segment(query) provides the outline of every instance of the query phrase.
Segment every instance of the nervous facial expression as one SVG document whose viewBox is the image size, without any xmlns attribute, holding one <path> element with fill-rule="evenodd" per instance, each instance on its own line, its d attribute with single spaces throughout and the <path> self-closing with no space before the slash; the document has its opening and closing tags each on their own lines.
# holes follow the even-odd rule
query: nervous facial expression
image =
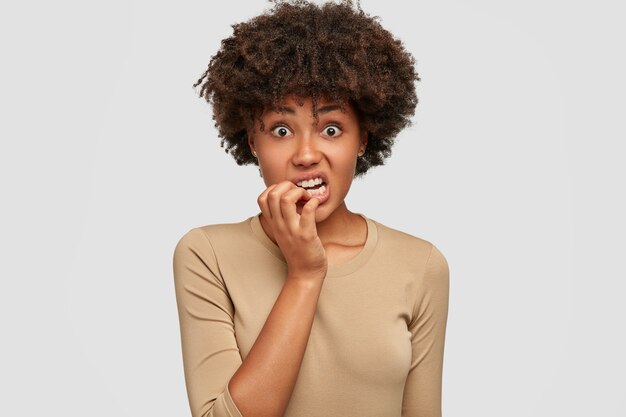
<svg viewBox="0 0 626 417">
<path fill-rule="evenodd" d="M 343 101 L 343 110 L 338 102 L 320 99 L 318 103 L 318 121 L 315 123 L 311 98 L 304 99 L 304 105 L 300 106 L 294 96 L 287 96 L 278 108 L 266 108 L 261 116 L 264 124 L 264 130 L 260 131 L 260 123 L 256 119 L 253 129 L 248 135 L 250 148 L 256 152 L 262 176 L 267 187 L 287 180 L 297 185 L 303 177 L 314 179 L 302 185 L 319 196 L 320 204 L 316 212 L 316 222 L 322 222 L 339 207 L 345 208 L 344 201 L 353 181 L 358 154 L 366 149 L 367 139 L 366 131 L 361 131 L 355 109 L 351 104 Z M 298 204 L 296 212 L 301 213 L 302 204 Z M 322 185 L 318 184 L 317 178 L 322 178 Z"/>
</svg>

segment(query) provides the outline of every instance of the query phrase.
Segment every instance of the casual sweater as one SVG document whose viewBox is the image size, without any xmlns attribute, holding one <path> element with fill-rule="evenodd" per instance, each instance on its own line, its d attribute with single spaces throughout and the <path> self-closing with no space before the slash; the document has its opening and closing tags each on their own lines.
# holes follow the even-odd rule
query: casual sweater
<svg viewBox="0 0 626 417">
<path fill-rule="evenodd" d="M 367 237 L 364 247 L 356 256 L 343 263 L 329 266 L 319 298 L 308 342 L 294 389 L 284 416 L 291 417 L 440 417 L 444 344 L 448 311 L 449 279 L 448 265 L 442 253 L 430 242 L 391 228 L 360 214 L 367 222 Z M 193 228 L 181 237 L 174 250 L 173 267 L 186 388 L 193 417 L 242 417 L 228 390 L 228 382 L 248 354 L 263 326 L 287 278 L 287 265 L 280 249 L 265 233 L 260 222 L 260 213 L 241 222 L 208 225 Z"/>
</svg>

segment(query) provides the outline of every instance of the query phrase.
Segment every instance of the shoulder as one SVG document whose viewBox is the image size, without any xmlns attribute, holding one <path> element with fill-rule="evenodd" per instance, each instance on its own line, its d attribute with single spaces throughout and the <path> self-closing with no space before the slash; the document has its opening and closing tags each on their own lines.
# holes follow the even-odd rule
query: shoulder
<svg viewBox="0 0 626 417">
<path fill-rule="evenodd" d="M 222 247 L 231 247 L 234 245 L 240 244 L 244 241 L 243 237 L 250 232 L 249 219 L 243 221 L 228 223 L 209 224 L 194 227 L 185 232 L 178 240 L 175 246 L 174 255 L 176 257 L 190 252 L 201 258 L 208 259 L 214 259 L 216 256 L 216 249 Z"/>
<path fill-rule="evenodd" d="M 395 251 L 399 251 L 402 253 L 410 252 L 414 254 L 418 252 L 423 255 L 428 256 L 434 246 L 432 242 L 423 237 L 411 234 L 386 225 L 374 219 L 369 219 L 375 223 L 380 244 L 384 246 L 392 248 Z"/>
<path fill-rule="evenodd" d="M 174 277 L 177 284 L 196 282 L 200 277 L 202 281 L 211 281 L 219 286 L 226 287 L 222 273 L 222 267 L 224 263 L 236 262 L 238 252 L 236 244 L 246 239 L 240 239 L 245 231 L 246 219 L 242 222 L 234 223 L 226 223 L 205 225 L 194 227 L 185 232 L 178 240 L 173 251 L 173 261 Z"/>
<path fill-rule="evenodd" d="M 446 258 L 436 245 L 432 242 L 423 237 L 418 236 L 390 227 L 370 218 L 375 223 L 378 236 L 378 250 L 383 251 L 385 256 L 401 260 L 403 264 L 411 264 L 420 269 L 423 269 L 426 275 L 441 275 L 447 273 L 448 265 Z"/>
<path fill-rule="evenodd" d="M 224 223 L 210 224 L 193 227 L 186 232 L 180 237 L 177 245 L 202 242 L 207 243 L 217 243 L 224 240 L 236 240 L 239 236 L 248 232 L 250 219 L 238 222 Z"/>
</svg>

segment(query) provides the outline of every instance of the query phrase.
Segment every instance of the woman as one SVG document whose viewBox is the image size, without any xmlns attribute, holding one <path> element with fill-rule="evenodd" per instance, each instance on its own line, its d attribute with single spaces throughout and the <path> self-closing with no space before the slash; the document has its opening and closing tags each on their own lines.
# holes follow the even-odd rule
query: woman
<svg viewBox="0 0 626 417">
<path fill-rule="evenodd" d="M 448 305 L 448 266 L 442 254 L 432 243 L 385 226 L 361 214 L 350 212 L 344 201 L 354 178 L 385 162 L 397 133 L 408 124 L 416 106 L 414 58 L 374 19 L 346 3 L 317 5 L 298 1 L 280 4 L 245 23 L 234 25 L 234 35 L 226 39 L 195 86 L 202 84 L 201 94 L 213 105 L 213 115 L 223 143 L 239 164 L 256 164 L 267 187 L 256 199 L 262 212 L 239 223 L 207 225 L 191 229 L 179 241 L 174 253 L 174 274 L 187 390 L 193 416 L 314 416 L 441 417 L 441 380 Z"/>
</svg>

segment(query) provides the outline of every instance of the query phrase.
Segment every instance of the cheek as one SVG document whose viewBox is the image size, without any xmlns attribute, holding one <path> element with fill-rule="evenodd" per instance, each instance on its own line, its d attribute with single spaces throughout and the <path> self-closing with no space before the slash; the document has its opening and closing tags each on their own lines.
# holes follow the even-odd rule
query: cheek
<svg viewBox="0 0 626 417">
<path fill-rule="evenodd" d="M 353 154 L 351 149 L 343 153 L 340 160 L 338 158 L 337 162 L 338 166 L 340 166 L 342 171 L 350 171 L 355 169 L 357 161 L 356 157 L 356 153 Z"/>
<path fill-rule="evenodd" d="M 356 158 L 346 157 L 342 157 L 341 160 L 336 160 L 334 168 L 335 174 L 342 184 L 344 189 L 347 190 L 349 189 L 354 178 L 354 174 L 356 170 Z"/>
<path fill-rule="evenodd" d="M 286 174 L 284 171 L 284 164 L 280 164 L 280 158 L 277 158 L 277 154 L 271 154 L 270 158 L 266 156 L 261 160 L 259 160 L 259 164 L 263 177 L 264 181 L 267 186 L 278 183 L 284 180 Z"/>
</svg>

